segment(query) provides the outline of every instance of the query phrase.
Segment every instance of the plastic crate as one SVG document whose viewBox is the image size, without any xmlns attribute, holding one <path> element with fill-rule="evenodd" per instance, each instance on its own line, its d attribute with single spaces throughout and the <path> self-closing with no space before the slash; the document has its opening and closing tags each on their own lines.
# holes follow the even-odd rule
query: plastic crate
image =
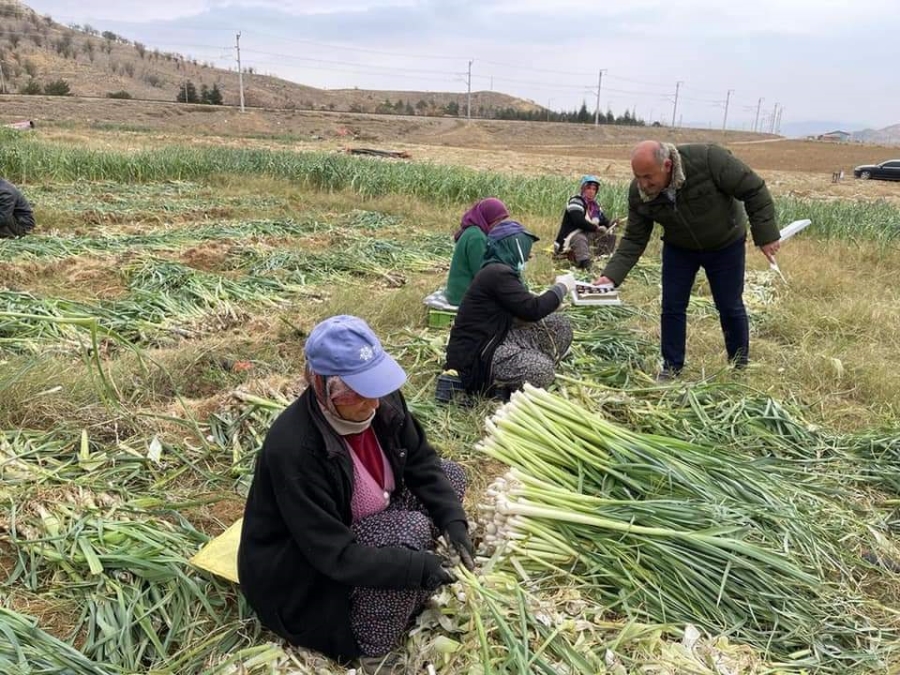
<svg viewBox="0 0 900 675">
<path fill-rule="evenodd" d="M 428 310 L 427 323 L 429 328 L 446 328 L 452 326 L 456 314 L 452 312 L 430 308 Z"/>
</svg>

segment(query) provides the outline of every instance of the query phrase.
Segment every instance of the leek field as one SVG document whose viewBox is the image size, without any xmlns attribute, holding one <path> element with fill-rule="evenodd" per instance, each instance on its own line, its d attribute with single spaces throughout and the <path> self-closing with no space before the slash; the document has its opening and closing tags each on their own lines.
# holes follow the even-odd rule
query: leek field
<svg viewBox="0 0 900 675">
<path fill-rule="evenodd" d="M 449 330 L 428 328 L 422 299 L 444 283 L 459 215 L 479 197 L 500 196 L 517 219 L 542 236 L 526 275 L 533 290 L 546 287 L 558 272 L 549 251 L 572 180 L 283 149 L 146 144 L 127 151 L 89 142 L 0 133 L 0 175 L 20 186 L 35 208 L 38 227 L 32 235 L 0 245 L 0 673 L 102 675 L 347 673 L 346 668 L 284 643 L 260 626 L 235 585 L 193 567 L 187 560 L 241 516 L 256 454 L 272 419 L 303 389 L 302 343 L 313 324 L 345 312 L 365 317 L 411 376 L 403 391 L 442 454 L 462 463 L 470 478 L 467 508 L 481 556 L 477 570 L 434 597 L 403 645 L 412 671 L 449 674 L 580 673 L 891 673 L 900 671 L 900 497 L 900 209 L 890 202 L 776 197 L 780 224 L 809 217 L 814 224 L 783 247 L 778 259 L 786 282 L 750 250 L 745 297 L 751 316 L 751 367 L 741 374 L 727 369 L 717 315 L 702 278 L 691 302 L 686 377 L 669 385 L 656 384 L 660 269 L 655 240 L 621 289 L 624 307 L 563 309 L 575 322 L 575 343 L 551 391 L 527 389 L 505 405 L 488 400 L 473 408 L 437 406 L 433 396 Z M 599 199 L 608 212 L 625 216 L 626 184 L 604 184 Z"/>
</svg>

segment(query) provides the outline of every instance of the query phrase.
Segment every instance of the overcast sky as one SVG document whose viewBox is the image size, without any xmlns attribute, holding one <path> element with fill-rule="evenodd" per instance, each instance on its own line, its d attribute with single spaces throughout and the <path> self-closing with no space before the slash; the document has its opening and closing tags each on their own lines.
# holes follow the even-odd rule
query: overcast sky
<svg viewBox="0 0 900 675">
<path fill-rule="evenodd" d="M 733 90 L 728 113 L 729 128 L 751 128 L 760 108 L 760 127 L 767 130 L 776 104 L 783 106 L 782 125 L 813 120 L 833 121 L 856 129 L 900 124 L 900 13 L 897 0 L 668 0 L 599 0 L 594 3 L 569 0 L 155 0 L 151 2 L 89 0 L 33 0 L 25 4 L 65 24 L 89 24 L 166 51 L 179 52 L 223 67 L 234 66 L 234 33 L 240 29 L 242 65 L 315 87 L 466 91 L 466 71 L 472 59 L 472 91 L 491 89 L 525 98 L 554 109 L 595 108 L 599 69 L 604 69 L 600 91 L 601 109 L 634 109 L 640 118 L 671 123 L 677 82 L 681 81 L 676 116 L 685 122 L 722 127 L 727 90 Z"/>
</svg>

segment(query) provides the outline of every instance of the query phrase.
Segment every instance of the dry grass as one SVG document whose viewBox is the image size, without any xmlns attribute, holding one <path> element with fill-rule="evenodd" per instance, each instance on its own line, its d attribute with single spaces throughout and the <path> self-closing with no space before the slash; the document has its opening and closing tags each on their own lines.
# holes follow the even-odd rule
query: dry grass
<svg viewBox="0 0 900 675">
<path fill-rule="evenodd" d="M 322 318 L 342 312 L 364 316 L 411 373 L 404 393 L 426 422 L 430 436 L 444 454 L 463 463 L 472 481 L 465 505 L 471 511 L 501 466 L 484 460 L 473 448 L 492 404 L 466 411 L 436 407 L 433 402 L 434 378 L 441 368 L 446 332 L 426 330 L 422 298 L 443 283 L 446 261 L 430 272 L 327 281 L 283 309 L 246 308 L 239 322 L 147 350 L 144 363 L 128 349 L 110 349 L 105 364 L 122 400 L 118 409 L 102 405 L 79 357 L 70 355 L 4 356 L 0 387 L 4 402 L 0 428 L 86 429 L 99 445 L 133 437 L 142 443 L 155 434 L 174 444 L 201 445 L 195 429 L 176 420 L 203 422 L 212 414 L 237 411 L 235 389 L 269 398 L 292 397 L 302 386 L 302 344 L 309 331 Z M 778 258 L 789 284 L 767 277 L 765 261 L 756 251 L 747 253 L 753 278 L 766 278 L 775 299 L 770 305 L 753 306 L 752 366 L 744 375 L 727 371 L 721 332 L 715 313 L 701 301 L 690 309 L 687 383 L 706 377 L 743 381 L 777 398 L 806 404 L 810 421 L 848 431 L 897 422 L 900 378 L 893 367 L 900 344 L 900 295 L 895 281 L 900 270 L 900 252 L 861 242 L 835 242 L 825 247 L 803 236 L 785 246 Z M 369 199 L 362 205 L 354 195 L 303 192 L 290 182 L 241 176 L 221 176 L 187 190 L 194 196 L 226 195 L 234 200 L 227 217 L 298 218 L 311 214 L 330 222 L 345 222 L 351 210 L 361 208 L 399 217 L 401 222 L 375 234 L 415 245 L 423 232 L 452 233 L 462 210 L 440 209 L 425 201 L 393 195 Z M 78 298 L 116 298 L 123 290 L 122 265 L 147 253 L 135 250 L 127 255 L 82 256 L 57 261 L 7 262 L 0 267 L 5 283 Z M 193 499 L 204 502 L 183 508 L 181 515 L 206 534 L 215 535 L 241 515 L 243 484 L 231 479 L 228 451 L 206 456 L 204 468 L 221 480 L 189 475 L 174 478 L 155 494 L 176 503 Z M 78 215 L 54 208 L 42 213 L 42 230 L 65 232 L 138 232 L 157 227 L 188 230 L 206 221 L 187 211 L 155 221 L 153 210 L 139 211 L 137 218 L 116 216 L 116 195 L 109 194 L 109 215 Z M 340 239 L 323 233 L 313 236 L 193 243 L 163 255 L 199 269 L 225 274 L 238 244 L 252 244 L 271 252 L 321 249 Z M 659 281 L 659 243 L 654 240 L 621 291 L 633 314 L 615 323 L 658 341 Z M 559 219 L 514 213 L 540 239 L 526 277 L 535 291 L 549 284 L 559 271 L 548 253 Z M 66 614 L 75 611 L 14 587 L 11 591 L 13 607 L 41 615 L 52 633 L 66 638 Z M 469 149 L 446 154 L 447 161 L 524 162 L 544 155 L 513 150 L 493 156 Z M 153 143 L 153 139 L 102 134 L 83 140 L 89 143 Z M 556 158 L 558 171 L 576 170 L 577 159 Z M 0 573 L 10 568 L 11 557 L 0 541 Z M 259 194 L 274 200 L 263 208 L 252 203 Z M 621 178 L 621 159 L 607 169 Z M 702 280 L 697 288 L 697 297 L 709 299 Z"/>
</svg>

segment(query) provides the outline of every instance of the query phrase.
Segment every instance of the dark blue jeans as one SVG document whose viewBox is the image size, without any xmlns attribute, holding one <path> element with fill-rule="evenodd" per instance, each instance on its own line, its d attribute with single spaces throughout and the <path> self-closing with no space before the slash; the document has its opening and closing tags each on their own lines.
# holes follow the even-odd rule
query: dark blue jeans
<svg viewBox="0 0 900 675">
<path fill-rule="evenodd" d="M 686 311 L 697 272 L 702 267 L 705 271 L 719 316 L 729 360 L 738 368 L 747 365 L 749 353 L 749 323 L 742 297 L 744 284 L 746 249 L 744 239 L 717 251 L 692 251 L 664 244 L 662 255 L 662 285 L 661 350 L 665 369 L 677 372 L 684 366 L 686 341 Z"/>
</svg>

